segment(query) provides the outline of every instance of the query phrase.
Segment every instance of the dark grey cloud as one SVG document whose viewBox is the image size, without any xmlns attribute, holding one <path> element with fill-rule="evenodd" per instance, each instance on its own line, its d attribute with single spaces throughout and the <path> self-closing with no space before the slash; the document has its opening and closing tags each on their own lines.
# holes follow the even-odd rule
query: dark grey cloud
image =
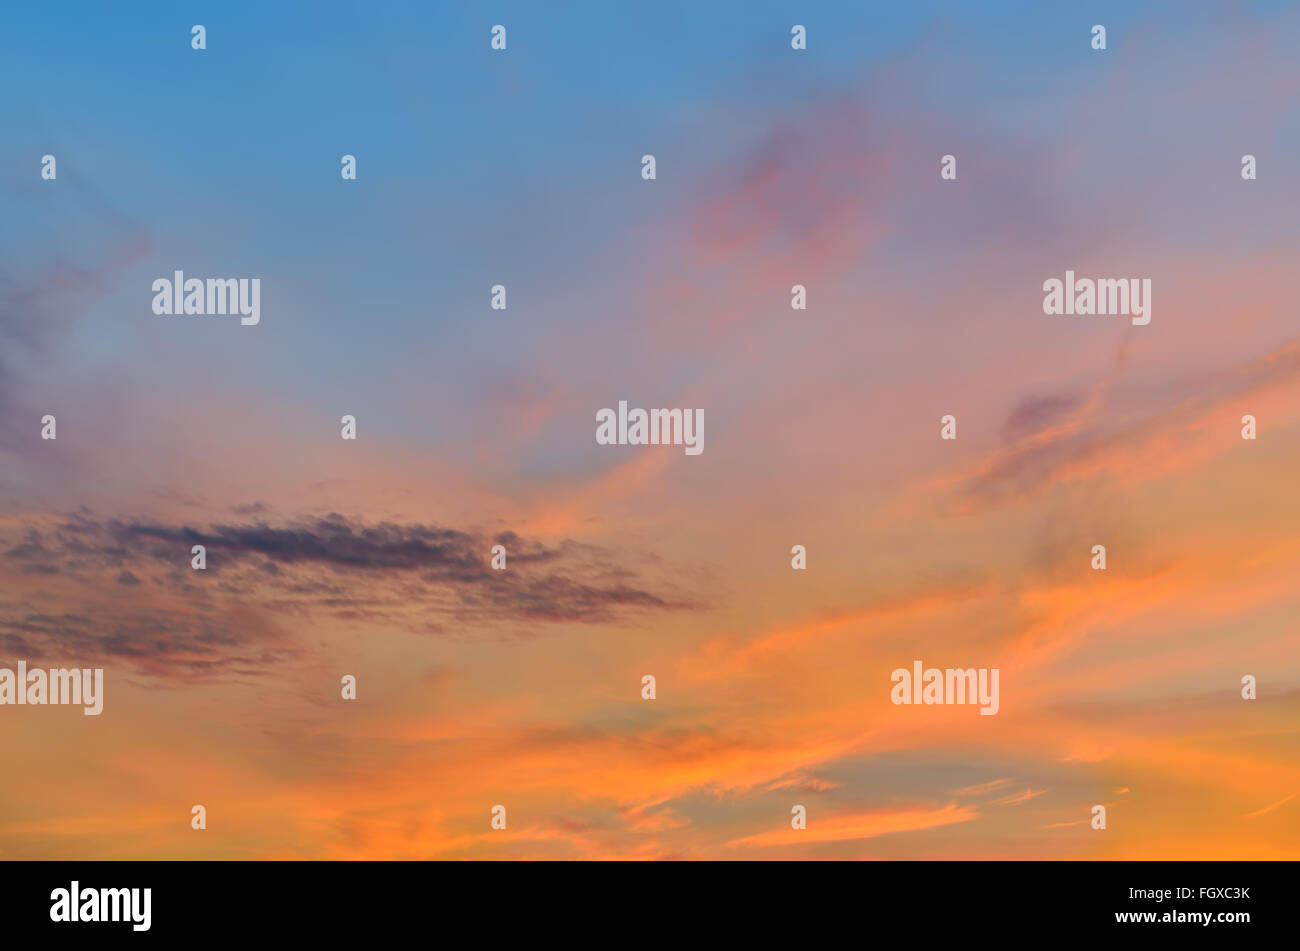
<svg viewBox="0 0 1300 951">
<path fill-rule="evenodd" d="M 278 523 L 171 524 L 149 519 L 101 518 L 84 509 L 56 522 L 0 534 L 0 570 L 17 579 L 14 601 L 0 601 L 0 651 L 33 660 L 55 653 L 119 657 L 163 675 L 191 676 L 256 668 L 256 658 L 288 659 L 300 650 L 285 632 L 309 629 L 313 617 L 355 623 L 367 637 L 382 629 L 475 636 L 513 636 L 534 631 L 537 624 L 620 622 L 646 613 L 698 609 L 700 604 L 673 584 L 647 581 L 616 552 L 568 541 L 551 547 L 507 531 L 493 535 L 415 523 L 369 523 L 336 514 Z M 490 568 L 493 544 L 507 546 L 507 571 Z M 196 572 L 190 565 L 192 546 L 205 546 L 208 569 Z"/>
</svg>

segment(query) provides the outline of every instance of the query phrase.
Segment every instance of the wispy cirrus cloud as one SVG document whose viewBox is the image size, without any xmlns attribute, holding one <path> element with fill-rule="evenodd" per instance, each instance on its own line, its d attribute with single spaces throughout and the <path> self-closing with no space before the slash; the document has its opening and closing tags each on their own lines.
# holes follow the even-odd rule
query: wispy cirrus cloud
<svg viewBox="0 0 1300 951">
<path fill-rule="evenodd" d="M 880 809 L 825 817 L 803 829 L 790 828 L 748 836 L 727 843 L 734 847 L 790 846 L 805 843 L 841 841 L 871 838 L 894 833 L 916 831 L 975 820 L 980 814 L 972 807 L 952 803 L 940 808 L 922 806 Z"/>
<path fill-rule="evenodd" d="M 951 484 L 961 500 L 962 511 L 985 510 L 1012 500 L 1021 501 L 1056 481 L 1087 477 L 1098 472 L 1132 473 L 1134 460 L 1153 454 L 1164 460 L 1163 466 L 1142 468 L 1151 477 L 1168 472 L 1168 466 L 1200 458 L 1210 451 L 1201 434 L 1207 416 L 1244 398 L 1300 383 L 1300 341 L 1292 339 L 1253 359 L 1211 373 L 1190 375 L 1160 388 L 1143 387 L 1140 404 L 1134 391 L 1116 392 L 1107 404 L 1105 391 L 1114 385 L 1110 379 L 1090 391 L 1068 391 L 1024 397 L 1008 414 L 1002 428 L 1010 443 L 990 453 L 971 471 L 955 479 L 936 479 L 935 485 Z M 1216 441 L 1219 446 L 1232 445 L 1227 438 Z M 1180 451 L 1170 455 L 1171 439 Z"/>
</svg>

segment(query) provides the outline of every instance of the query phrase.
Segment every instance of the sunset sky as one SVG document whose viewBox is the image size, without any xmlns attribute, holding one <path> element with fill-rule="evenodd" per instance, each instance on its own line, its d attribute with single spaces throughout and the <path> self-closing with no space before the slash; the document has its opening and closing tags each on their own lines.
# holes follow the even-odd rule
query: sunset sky
<svg viewBox="0 0 1300 951">
<path fill-rule="evenodd" d="M 4 5 L 0 16 L 0 666 L 104 667 L 104 708 L 0 706 L 0 858 L 1300 859 L 1300 104 L 1300 7 L 1293 3 L 805 3 L 487 3 Z M 193 277 L 260 277 L 262 321 L 153 315 L 151 282 L 178 269 Z M 1042 314 L 1044 280 L 1078 275 L 1152 280 L 1151 322 Z M 596 445 L 595 412 L 619 404 L 703 409 L 705 448 Z M 1000 669 L 1000 707 L 892 705 L 891 671 L 925 665 Z M 190 569 L 191 544 L 207 546 L 208 570 Z M 958 180 L 940 180 L 941 155 L 956 155 Z M 357 181 L 340 179 L 341 155 L 357 156 Z M 791 285 L 807 286 L 808 310 L 791 310 Z M 207 50 L 190 49 L 192 24 L 207 26 Z M 808 50 L 790 49 L 794 23 L 807 26 Z M 488 566 L 495 543 L 509 552 L 505 573 Z M 944 414 L 958 418 L 958 439 L 939 439 Z M 357 417 L 358 439 L 340 439 L 342 415 Z M 357 677 L 357 701 L 340 698 L 342 675 Z M 1092 25 L 1107 26 L 1107 50 L 1090 48 Z M 1257 157 L 1258 180 L 1241 179 L 1242 155 Z M 488 47 L 496 23 L 508 28 L 506 51 Z M 641 179 L 641 155 L 656 155 L 657 179 Z M 190 828 L 192 805 L 207 807 L 207 830 Z M 1089 827 L 1093 805 L 1107 805 L 1107 829 Z M 791 570 L 794 544 L 807 547 L 808 570 Z M 1257 417 L 1258 439 L 1241 439 L 1242 415 Z M 1107 546 L 1107 570 L 1091 570 L 1093 545 Z M 792 805 L 807 807 L 808 829 L 791 829 Z M 507 286 L 507 310 L 488 306 L 496 283 Z M 44 154 L 57 156 L 57 180 L 40 178 Z"/>
</svg>

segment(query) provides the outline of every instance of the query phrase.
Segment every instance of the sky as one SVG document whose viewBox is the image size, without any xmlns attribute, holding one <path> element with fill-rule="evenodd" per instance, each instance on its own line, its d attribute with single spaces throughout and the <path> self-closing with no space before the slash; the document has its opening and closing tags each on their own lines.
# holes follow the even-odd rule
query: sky
<svg viewBox="0 0 1300 951">
<path fill-rule="evenodd" d="M 105 709 L 0 705 L 0 857 L 98 859 L 1295 859 L 1300 854 L 1300 317 L 1290 280 L 1300 248 L 1300 7 L 1293 3 L 325 3 L 7 4 L 0 16 L 0 666 L 103 667 Z M 261 279 L 261 322 L 154 315 L 152 281 L 173 274 Z M 1151 279 L 1151 322 L 1043 314 L 1043 281 L 1077 275 Z M 892 670 L 924 665 L 1000 670 L 1000 710 L 891 703 Z M 619 404 L 703 409 L 705 447 L 597 445 L 595 415 Z M 791 49 L 791 25 L 806 26 L 807 50 Z M 792 285 L 807 287 L 807 310 L 791 309 Z M 207 49 L 191 49 L 191 25 L 206 26 Z M 207 569 L 191 569 L 191 545 L 206 546 Z"/>
</svg>

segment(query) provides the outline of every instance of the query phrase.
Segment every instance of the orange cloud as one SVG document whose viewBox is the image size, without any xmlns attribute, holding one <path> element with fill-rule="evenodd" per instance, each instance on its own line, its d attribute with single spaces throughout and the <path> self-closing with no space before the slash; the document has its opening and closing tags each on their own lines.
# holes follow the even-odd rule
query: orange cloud
<svg viewBox="0 0 1300 951">
<path fill-rule="evenodd" d="M 940 809 L 918 807 L 906 809 L 886 809 L 850 814 L 843 814 L 809 821 L 808 828 L 800 830 L 790 828 L 748 836 L 728 842 L 730 846 L 763 847 L 872 838 L 895 833 L 923 830 L 956 823 L 971 821 L 980 815 L 973 807 L 950 804 Z"/>
</svg>

